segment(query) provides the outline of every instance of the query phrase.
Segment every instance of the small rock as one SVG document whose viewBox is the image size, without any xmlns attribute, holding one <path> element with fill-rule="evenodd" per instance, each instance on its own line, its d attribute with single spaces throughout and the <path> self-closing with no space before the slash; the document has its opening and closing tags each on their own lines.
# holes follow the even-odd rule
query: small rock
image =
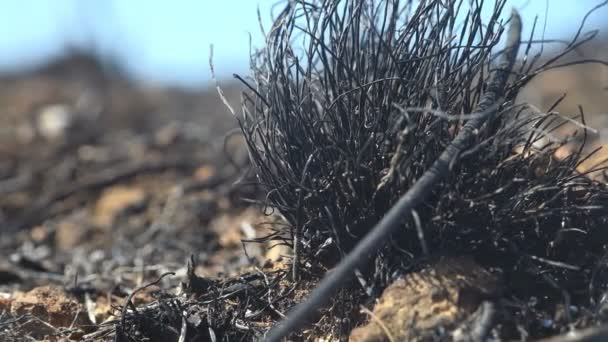
<svg viewBox="0 0 608 342">
<path fill-rule="evenodd" d="M 216 170 L 214 166 L 210 165 L 203 165 L 196 170 L 194 174 L 194 178 L 198 181 L 204 181 L 208 180 L 216 174 Z"/>
<path fill-rule="evenodd" d="M 76 247 L 85 240 L 87 239 L 87 233 L 89 230 L 84 226 L 84 222 L 81 224 L 71 220 L 67 219 L 57 224 L 55 235 L 55 245 L 59 250 L 64 251 L 71 251 L 75 247 Z"/>
<path fill-rule="evenodd" d="M 146 195 L 144 190 L 137 187 L 113 186 L 102 193 L 95 206 L 95 222 L 101 226 L 110 226 L 118 215 L 122 212 L 130 208 L 137 207 L 143 205 L 146 199 Z"/>
<path fill-rule="evenodd" d="M 289 256 L 293 253 L 289 246 L 283 244 L 279 244 L 278 245 L 276 241 L 272 243 L 267 243 L 267 250 L 265 254 L 265 258 L 273 263 L 282 260 L 284 256 Z"/>
<path fill-rule="evenodd" d="M 65 135 L 65 132 L 72 123 L 73 117 L 72 113 L 69 107 L 65 105 L 58 104 L 44 107 L 40 112 L 38 118 L 37 127 L 40 134 L 48 140 L 52 140 L 57 139 Z"/>
<path fill-rule="evenodd" d="M 14 300 L 13 296 L 9 293 L 4 292 L 0 292 L 0 312 L 10 312 L 12 304 Z"/>
<path fill-rule="evenodd" d="M 50 231 L 49 227 L 45 226 L 36 226 L 30 231 L 30 235 L 31 239 L 35 242 L 40 243 L 48 239 L 50 235 Z"/>
<path fill-rule="evenodd" d="M 372 317 L 367 325 L 354 329 L 350 337 L 350 342 L 389 341 L 421 341 L 432 340 L 434 334 L 438 328 L 455 328 L 458 323 L 476 310 L 486 294 L 496 293 L 498 289 L 498 278 L 469 259 L 465 258 L 455 258 L 453 259 L 444 259 L 418 272 L 410 274 L 403 278 L 396 281 L 386 288 L 374 309 Z"/>
<path fill-rule="evenodd" d="M 42 286 L 25 293 L 17 293 L 14 298 L 11 304 L 11 313 L 15 316 L 29 315 L 37 318 L 29 321 L 23 326 L 26 334 L 38 339 L 42 338 L 45 336 L 56 333 L 56 329 L 63 327 L 77 327 L 83 325 L 90 324 L 83 306 L 74 299 L 67 293 L 60 288 L 52 286 Z"/>
<path fill-rule="evenodd" d="M 154 135 L 154 142 L 160 146 L 166 146 L 170 145 L 175 142 L 181 133 L 181 127 L 177 122 L 173 122 L 163 127 Z"/>
</svg>

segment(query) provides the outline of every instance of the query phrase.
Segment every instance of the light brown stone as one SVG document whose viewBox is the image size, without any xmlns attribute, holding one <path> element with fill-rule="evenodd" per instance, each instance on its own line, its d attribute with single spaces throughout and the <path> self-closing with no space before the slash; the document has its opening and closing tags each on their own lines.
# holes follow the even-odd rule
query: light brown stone
<svg viewBox="0 0 608 342">
<path fill-rule="evenodd" d="M 55 236 L 55 244 L 58 249 L 64 251 L 69 251 L 80 244 L 84 240 L 86 239 L 86 229 L 81 224 L 68 220 L 60 222 L 57 226 Z"/>
<path fill-rule="evenodd" d="M 65 327 L 76 327 L 87 324 L 90 324 L 83 306 L 70 295 L 58 287 L 50 286 L 42 286 L 25 293 L 16 293 L 11 303 L 11 313 L 16 316 L 29 315 L 36 317 L 26 323 L 27 330 L 30 335 L 37 338 L 41 338 L 48 335 L 54 334 L 58 328 Z"/>
<path fill-rule="evenodd" d="M 146 200 L 146 192 L 142 189 L 137 187 L 113 186 L 102 193 L 95 206 L 95 222 L 101 226 L 108 226 L 112 224 L 117 215 L 127 208 L 141 204 Z"/>
<path fill-rule="evenodd" d="M 433 331 L 439 327 L 448 328 L 453 327 L 466 317 L 475 311 L 482 300 L 482 294 L 488 294 L 496 292 L 498 288 L 498 282 L 496 277 L 469 259 L 464 258 L 442 259 L 419 272 L 410 274 L 403 278 L 396 281 L 385 290 L 374 309 L 368 324 L 353 330 L 350 337 L 350 342 L 393 341 L 421 341 L 432 340 Z"/>
<path fill-rule="evenodd" d="M 203 165 L 196 170 L 194 174 L 194 178 L 199 181 L 205 181 L 216 175 L 216 168 L 212 165 Z"/>
</svg>

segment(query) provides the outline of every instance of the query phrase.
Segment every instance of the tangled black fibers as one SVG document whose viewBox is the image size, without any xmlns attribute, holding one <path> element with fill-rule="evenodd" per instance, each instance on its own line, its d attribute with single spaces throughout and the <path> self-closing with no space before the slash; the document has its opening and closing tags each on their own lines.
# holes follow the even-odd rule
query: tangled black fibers
<svg viewBox="0 0 608 342">
<path fill-rule="evenodd" d="M 486 90 L 488 76 L 505 23 L 499 19 L 506 1 L 492 1 L 489 19 L 482 21 L 483 0 L 467 7 L 462 0 L 445 4 L 441 1 L 346 0 L 342 1 L 290 1 L 267 33 L 266 47 L 252 56 L 252 77 L 247 83 L 251 91 L 244 94 L 242 126 L 258 180 L 267 191 L 267 205 L 281 212 L 292 226 L 269 238 L 283 239 L 295 249 L 295 265 L 316 264 L 331 265 L 351 249 L 436 160 L 455 137 Z M 608 237 L 604 230 L 608 219 L 606 186 L 576 173 L 580 152 L 559 162 L 551 157 L 560 144 L 544 143 L 545 135 L 563 122 L 558 115 L 526 112 L 526 106 L 514 104 L 517 93 L 534 75 L 557 66 L 558 59 L 593 37 L 589 34 L 580 39 L 580 31 L 563 52 L 538 66 L 538 56 L 528 56 L 531 42 L 525 49 L 526 56 L 507 85 L 504 95 L 496 109 L 498 116 L 478 131 L 475 148 L 464 152 L 448 179 L 435 188 L 433 195 L 418 208 L 378 256 L 367 278 L 384 287 L 395 270 L 407 270 L 425 251 L 435 254 L 458 253 L 474 254 L 487 265 L 500 267 L 509 274 L 511 294 L 532 297 L 536 287 L 518 288 L 516 281 L 532 279 L 545 294 L 548 287 L 556 294 L 547 297 L 587 307 L 593 313 L 602 291 L 596 283 Z M 516 324 L 532 329 L 539 321 L 523 319 Z"/>
<path fill-rule="evenodd" d="M 497 18 L 505 1 L 495 3 L 493 19 L 487 27 L 482 26 L 479 8 L 469 12 L 459 39 L 453 38 L 457 31 L 454 7 L 444 8 L 440 1 L 430 1 L 416 7 L 410 2 L 400 6 L 394 1 L 378 1 L 299 2 L 291 2 L 276 20 L 268 35 L 267 46 L 253 62 L 254 94 L 245 94 L 245 111 L 242 123 L 259 180 L 268 190 L 268 203 L 281 212 L 293 226 L 292 236 L 301 237 L 299 246 L 302 257 L 309 258 L 321 254 L 320 247 L 345 253 L 376 222 L 399 197 L 432 163 L 456 134 L 460 114 L 470 113 L 481 95 L 492 49 L 498 42 L 502 28 Z M 303 51 L 299 54 L 294 42 L 296 32 L 303 36 Z M 434 111 L 417 110 L 411 111 L 406 108 L 430 109 Z"/>
</svg>

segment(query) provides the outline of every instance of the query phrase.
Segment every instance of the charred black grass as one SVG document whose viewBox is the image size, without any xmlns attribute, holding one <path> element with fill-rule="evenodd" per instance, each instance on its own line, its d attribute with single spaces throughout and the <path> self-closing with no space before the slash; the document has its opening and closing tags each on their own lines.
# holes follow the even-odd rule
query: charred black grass
<svg viewBox="0 0 608 342">
<path fill-rule="evenodd" d="M 266 192 L 265 205 L 279 211 L 291 225 L 271 237 L 291 245 L 295 252 L 293 276 L 319 278 L 317 264 L 332 267 L 353 247 L 438 158 L 462 128 L 486 90 L 488 77 L 498 55 L 500 38 L 507 23 L 501 19 L 505 1 L 448 4 L 438 1 L 408 2 L 355 0 L 331 2 L 290 1 L 267 32 L 266 47 L 252 56 L 252 78 L 244 80 L 251 91 L 244 93 L 241 125 L 258 179 Z M 564 324 L 541 329 L 538 317 L 552 315 L 557 303 L 577 306 L 578 318 L 567 314 L 569 324 L 586 324 L 597 319 L 598 287 L 596 276 L 608 241 L 605 229 L 608 218 L 606 186 L 577 172 L 576 167 L 583 157 L 582 149 L 561 161 L 553 157 L 561 142 L 547 142 L 552 129 L 566 122 L 557 114 L 526 113 L 524 106 L 515 102 L 518 92 L 537 74 L 558 65 L 560 59 L 594 35 L 581 35 L 582 28 L 562 52 L 540 64 L 539 56 L 530 54 L 533 36 L 522 47 L 526 55 L 512 74 L 501 99 L 492 110 L 499 113 L 477 132 L 476 142 L 452 167 L 451 172 L 378 253 L 363 276 L 374 294 L 398 274 L 411 270 L 424 255 L 471 254 L 488 267 L 500 267 L 508 281 L 507 298 L 546 298 L 547 306 L 526 307 L 527 312 L 536 312 L 535 319 L 521 319 L 522 307 L 510 313 L 514 325 L 537 334 L 560 332 Z M 482 9 L 492 14 L 482 19 Z M 524 280 L 535 286 L 517 285 Z"/>
<path fill-rule="evenodd" d="M 456 134 L 460 114 L 471 112 L 482 91 L 492 48 L 497 44 L 502 28 L 495 18 L 487 28 L 482 26 L 479 8 L 470 12 L 462 30 L 469 33 L 456 36 L 455 7 L 444 8 L 439 2 L 427 2 L 416 8 L 411 2 L 401 6 L 396 2 L 345 1 L 331 3 L 314 3 L 294 2 L 281 13 L 268 34 L 267 47 L 253 61 L 253 94 L 246 94 L 242 127 L 250 147 L 250 155 L 260 181 L 267 189 L 267 203 L 281 212 L 293 226 L 289 234 L 296 238 L 301 233 L 300 254 L 304 261 L 326 251 L 344 253 L 376 222 L 399 197 L 435 160 Z M 407 111 L 412 107 L 439 111 L 452 119 L 448 120 L 423 110 Z M 304 45 L 299 52 L 293 39 L 303 35 Z M 502 10 L 505 2 L 497 2 L 495 16 Z"/>
</svg>

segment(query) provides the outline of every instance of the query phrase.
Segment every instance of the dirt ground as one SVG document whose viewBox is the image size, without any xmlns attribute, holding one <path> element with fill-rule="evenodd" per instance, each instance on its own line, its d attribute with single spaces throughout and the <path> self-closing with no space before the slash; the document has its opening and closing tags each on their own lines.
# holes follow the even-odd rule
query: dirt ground
<svg viewBox="0 0 608 342">
<path fill-rule="evenodd" d="M 278 249 L 269 254 L 265 245 L 251 246 L 244 255 L 241 240 L 258 238 L 266 229 L 257 223 L 264 219 L 259 209 L 243 200 L 257 196 L 255 186 L 233 185 L 242 179 L 242 170 L 247 160 L 240 137 L 229 133 L 237 123 L 224 108 L 213 90 L 191 91 L 139 87 L 117 75 L 108 79 L 94 58 L 83 54 L 75 54 L 55 63 L 22 75 L 8 75 L 4 79 L 5 88 L 0 96 L 3 110 L 0 137 L 0 223 L 0 340 L 81 339 L 96 330 L 93 326 L 114 318 L 135 288 L 155 281 L 165 272 L 174 272 L 132 298 L 135 305 L 151 302 L 164 291 L 176 291 L 187 276 L 187 261 L 197 262 L 196 275 L 212 277 L 226 276 L 267 259 L 279 260 Z M 237 90 L 228 88 L 226 93 L 234 98 Z"/>
</svg>

